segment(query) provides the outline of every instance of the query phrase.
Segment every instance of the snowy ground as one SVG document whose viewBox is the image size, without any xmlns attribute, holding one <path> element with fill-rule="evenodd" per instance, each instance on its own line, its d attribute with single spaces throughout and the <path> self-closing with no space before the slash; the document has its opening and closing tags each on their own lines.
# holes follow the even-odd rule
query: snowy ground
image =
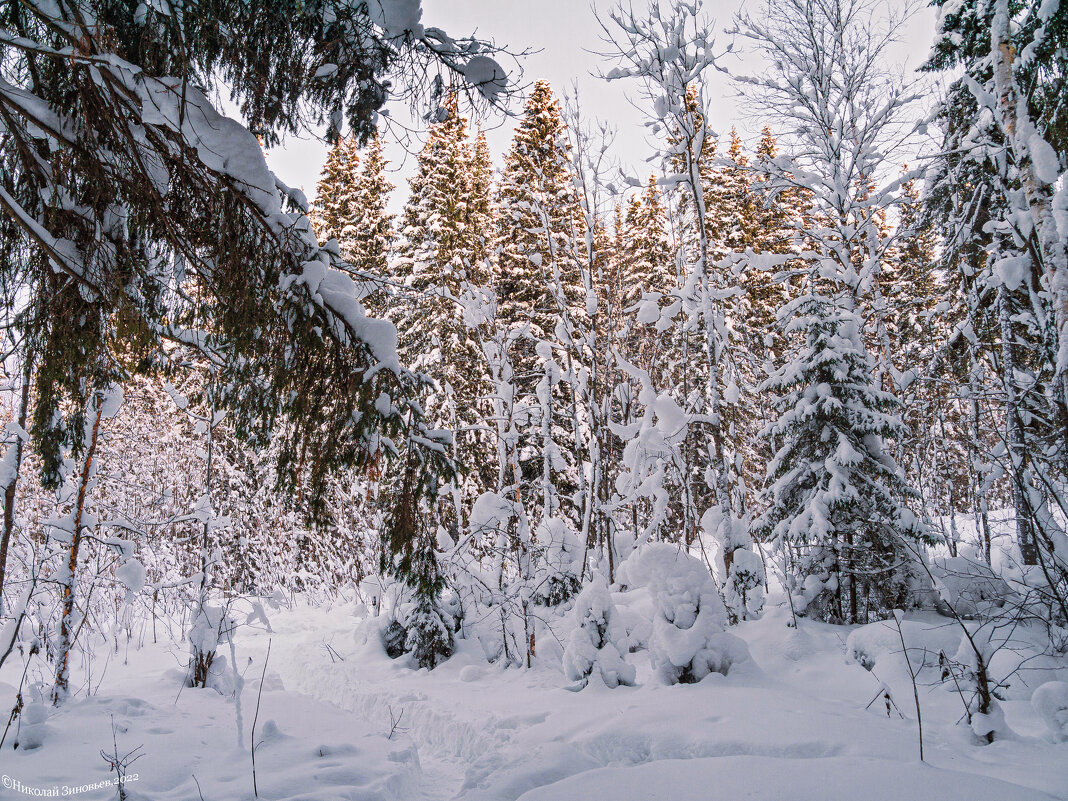
<svg viewBox="0 0 1068 801">
<path fill-rule="evenodd" d="M 777 800 L 912 799 L 1018 801 L 1068 797 L 1068 743 L 1054 743 L 1028 702 L 1029 688 L 1021 686 L 1003 703 L 1012 735 L 989 746 L 975 745 L 966 729 L 955 725 L 962 711 L 960 699 L 927 670 L 921 692 L 927 765 L 919 763 L 912 691 L 889 631 L 870 628 L 855 637 L 877 658 L 873 675 L 847 656 L 847 629 L 802 621 L 800 630 L 787 629 L 781 607 L 734 630 L 749 644 L 752 660 L 725 677 L 714 674 L 695 686 L 661 686 L 640 652 L 629 656 L 638 666 L 638 686 L 570 692 L 555 657 L 526 672 L 488 666 L 472 642 L 433 673 L 415 672 L 385 657 L 349 605 L 328 610 L 304 607 L 272 614 L 273 633 L 245 628 L 236 643 L 237 660 L 246 680 L 241 697 L 241 746 L 234 697 L 211 690 L 180 690 L 183 647 L 163 644 L 111 655 L 97 651 L 78 696 L 58 713 L 42 704 L 24 714 L 18 751 L 0 751 L 1 798 L 32 797 L 17 787 L 73 789 L 111 778 L 101 750 L 123 754 L 140 745 L 144 755 L 129 768 L 131 798 L 164 801 L 252 799 L 252 773 L 248 745 L 268 640 L 272 643 L 256 728 L 258 797 L 272 800 L 441 799 L 555 801 L 700 798 Z M 934 648 L 956 639 L 946 621 L 926 612 L 909 618 L 905 636 Z M 22 670 L 11 659 L 0 677 L 0 696 L 7 705 Z M 885 680 L 907 719 L 887 715 L 878 689 Z M 84 799 L 115 798 L 114 789 L 94 789 L 72 795 Z M 1033 677 L 1038 682 L 1068 676 L 1064 667 Z"/>
</svg>

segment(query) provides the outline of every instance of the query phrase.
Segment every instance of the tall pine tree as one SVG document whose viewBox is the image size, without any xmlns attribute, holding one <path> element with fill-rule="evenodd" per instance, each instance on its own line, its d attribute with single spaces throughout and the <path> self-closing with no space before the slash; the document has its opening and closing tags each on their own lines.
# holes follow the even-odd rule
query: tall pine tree
<svg viewBox="0 0 1068 801">
<path fill-rule="evenodd" d="M 489 177 L 485 147 L 481 149 L 480 161 L 475 161 L 468 138 L 466 121 L 459 113 L 455 95 L 445 104 L 445 118 L 431 127 L 417 163 L 403 215 L 396 276 L 403 287 L 390 312 L 401 334 L 401 351 L 415 367 L 429 375 L 438 385 L 426 402 L 426 415 L 431 424 L 455 432 L 454 452 L 462 494 L 469 499 L 482 488 L 479 473 L 490 459 L 484 424 L 488 411 L 489 385 L 479 344 L 466 323 L 460 299 L 465 282 L 487 285 L 485 227 L 490 212 L 480 183 Z"/>
<path fill-rule="evenodd" d="M 346 237 L 353 233 L 352 223 L 360 218 L 362 200 L 358 186 L 359 156 L 359 143 L 355 136 L 338 139 L 330 149 L 317 187 L 317 196 L 310 218 L 321 241 L 336 239 L 343 253 L 351 249 L 351 244 Z"/>
<path fill-rule="evenodd" d="M 572 410 L 574 397 L 565 378 L 569 368 L 565 338 L 557 337 L 557 326 L 565 317 L 585 314 L 585 294 L 579 266 L 585 259 L 585 222 L 574 185 L 569 142 L 559 103 L 547 82 L 538 80 L 528 101 L 505 160 L 497 195 L 498 216 L 497 260 L 494 284 L 498 299 L 499 320 L 508 328 L 525 327 L 526 335 L 517 343 L 514 361 L 516 397 L 530 412 L 530 424 L 520 432 L 520 457 L 522 481 L 554 495 L 553 504 L 568 503 L 576 482 L 575 439 Z"/>
</svg>

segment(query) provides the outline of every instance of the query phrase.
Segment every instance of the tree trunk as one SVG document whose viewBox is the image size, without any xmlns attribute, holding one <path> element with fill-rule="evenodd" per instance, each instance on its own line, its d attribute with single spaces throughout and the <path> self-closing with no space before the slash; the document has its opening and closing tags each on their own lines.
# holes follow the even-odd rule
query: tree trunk
<svg viewBox="0 0 1068 801">
<path fill-rule="evenodd" d="M 1006 436 L 1012 481 L 1018 545 L 1024 565 L 1037 565 L 1037 558 L 1034 528 L 1034 514 L 1031 506 L 1027 465 L 1029 456 L 1016 388 L 1016 350 L 1008 290 L 1002 284 L 998 289 L 997 301 L 1002 343 L 1002 375 L 1005 399 Z"/>
<path fill-rule="evenodd" d="M 1015 52 L 1011 39 L 1011 17 L 1008 0 L 995 0 L 991 28 L 991 51 L 994 85 L 1001 125 L 1011 149 L 1032 218 L 1052 296 L 1058 337 L 1055 368 L 1064 403 L 1068 407 L 1068 246 L 1060 234 L 1053 212 L 1051 189 L 1038 176 L 1031 153 L 1032 137 L 1039 136 L 1028 112 L 1026 95 L 1020 92 L 1013 71 Z M 1068 432 L 1062 432 L 1062 438 L 1068 438 Z"/>
<path fill-rule="evenodd" d="M 18 479 L 25 445 L 20 431 L 11 447 L 15 448 L 14 461 L 9 482 L 4 492 L 3 532 L 0 536 L 0 612 L 4 610 L 3 595 L 5 586 L 7 554 L 14 527 L 14 513 Z M 32 353 L 27 353 L 18 416 L 18 425 L 24 431 L 27 422 L 30 384 L 33 358 Z"/>
<path fill-rule="evenodd" d="M 85 503 L 93 466 L 103 410 L 103 398 L 95 393 L 94 398 L 96 409 L 73 512 L 71 538 L 66 576 L 61 582 L 62 590 L 62 607 L 59 631 L 56 646 L 56 660 L 55 681 L 52 694 L 52 703 L 57 706 L 65 699 L 69 691 L 69 655 L 73 642 L 72 636 L 78 560 Z"/>
<path fill-rule="evenodd" d="M 195 629 L 201 615 L 205 614 L 210 584 L 208 577 L 210 566 L 210 533 L 214 510 L 211 497 L 211 488 L 214 453 L 215 403 L 211 402 L 206 423 L 206 469 L 204 493 L 206 497 L 207 517 L 203 522 L 200 561 L 200 581 L 198 592 L 197 607 L 193 615 L 193 625 Z M 192 647 L 189 686 L 196 687 L 206 687 L 215 654 L 214 650 L 202 651 L 194 641 Z M 297 572 L 299 576 L 306 537 L 302 537 L 298 555 Z M 221 616 L 219 626 L 223 625 Z"/>
</svg>

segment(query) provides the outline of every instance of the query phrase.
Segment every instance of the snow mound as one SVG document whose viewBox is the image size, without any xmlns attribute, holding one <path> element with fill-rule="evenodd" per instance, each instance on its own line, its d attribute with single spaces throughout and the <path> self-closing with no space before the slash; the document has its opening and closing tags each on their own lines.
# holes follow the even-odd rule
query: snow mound
<svg viewBox="0 0 1068 801">
<path fill-rule="evenodd" d="M 1034 692 L 1031 701 L 1033 707 L 1057 740 L 1068 740 L 1068 682 L 1056 681 L 1050 681 L 1038 687 Z"/>
<path fill-rule="evenodd" d="M 934 558 L 931 568 L 942 600 L 953 608 L 962 618 L 972 618 L 995 607 L 1002 607 L 1013 592 L 1002 578 L 994 573 L 988 565 L 982 562 L 958 556 Z"/>
<path fill-rule="evenodd" d="M 901 621 L 901 635 L 892 621 L 878 621 L 855 628 L 846 639 L 846 650 L 847 662 L 855 663 L 870 671 L 878 664 L 890 657 L 900 666 L 904 666 L 903 652 L 901 640 L 903 636 L 911 658 L 915 655 L 914 664 L 924 663 L 929 667 L 936 665 L 939 652 L 952 656 L 959 650 L 961 636 L 959 628 L 939 618 L 931 620 L 922 617 L 918 619 L 906 618 Z"/>
</svg>

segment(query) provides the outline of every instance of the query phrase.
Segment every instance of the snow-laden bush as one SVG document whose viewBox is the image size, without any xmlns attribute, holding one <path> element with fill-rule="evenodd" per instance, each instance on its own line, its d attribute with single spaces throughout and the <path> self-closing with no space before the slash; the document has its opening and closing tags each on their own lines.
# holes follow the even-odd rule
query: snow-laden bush
<svg viewBox="0 0 1068 801">
<path fill-rule="evenodd" d="M 441 597 L 436 599 L 424 593 L 416 593 L 402 582 L 393 581 L 388 584 L 383 593 L 390 619 L 389 623 L 382 627 L 380 635 L 383 648 L 390 658 L 397 659 L 407 654 L 412 667 L 432 669 L 452 655 L 454 644 L 455 619 L 443 606 Z"/>
<path fill-rule="evenodd" d="M 21 749 L 24 753 L 43 747 L 53 732 L 53 728 L 47 723 L 50 706 L 42 700 L 26 704 L 21 714 L 21 724 L 17 729 L 14 744 L 16 749 Z"/>
<path fill-rule="evenodd" d="M 675 545 L 660 542 L 643 545 L 620 567 L 620 580 L 629 587 L 648 587 L 654 598 L 653 624 L 648 646 L 652 665 L 666 683 L 694 683 L 714 672 L 726 675 L 733 664 L 748 659 L 748 651 L 743 641 L 725 632 L 727 613 L 722 599 L 706 567 L 698 560 Z"/>
<path fill-rule="evenodd" d="M 758 616 L 764 605 L 764 590 L 765 572 L 763 563 L 759 555 L 749 548 L 740 547 L 732 551 L 732 557 L 727 579 L 725 602 L 735 620 L 749 619 Z"/>
<path fill-rule="evenodd" d="M 759 616 L 764 604 L 765 571 L 763 561 L 754 549 L 755 545 L 749 533 L 750 523 L 747 518 L 742 518 L 732 515 L 724 515 L 719 507 L 710 507 L 702 517 L 701 524 L 708 537 L 719 545 L 722 559 L 723 596 L 731 624 Z"/>
<path fill-rule="evenodd" d="M 439 608 L 428 597 L 420 596 L 415 602 L 407 620 L 407 632 L 405 642 L 405 650 L 410 652 L 413 665 L 422 668 L 432 669 L 452 655 L 454 647 L 453 637 L 451 628 L 445 621 Z"/>
<path fill-rule="evenodd" d="M 390 658 L 397 659 L 408 653 L 412 667 L 433 669 L 452 654 L 454 645 L 452 629 L 440 610 L 426 599 L 409 601 L 396 608 L 394 618 L 386 625 L 381 634 L 383 647 Z"/>
<path fill-rule="evenodd" d="M 971 728 L 979 742 L 989 742 L 1014 736 L 1005 721 L 1004 712 L 999 703 L 999 686 L 1006 684 L 1003 680 L 999 682 L 995 677 L 1009 675 L 993 666 L 995 658 L 1009 649 L 1010 629 L 987 625 L 978 628 L 969 635 L 962 636 L 958 650 L 951 659 L 942 660 L 944 675 L 954 675 L 957 684 L 965 688 Z"/>
<path fill-rule="evenodd" d="M 235 625 L 227 607 L 204 603 L 199 609 L 187 634 L 190 646 L 190 662 L 187 682 L 189 686 L 212 687 L 224 693 L 229 687 L 219 685 L 219 677 L 224 673 L 223 668 L 225 661 L 222 656 L 217 654 L 217 650 L 222 643 L 228 642 Z"/>
<path fill-rule="evenodd" d="M 484 492 L 473 503 L 468 519 L 468 528 L 476 538 L 480 539 L 485 534 L 492 534 L 507 526 L 511 519 L 515 514 L 515 503 L 510 499 L 495 492 Z"/>
<path fill-rule="evenodd" d="M 1031 700 L 1034 710 L 1043 720 L 1055 739 L 1062 741 L 1068 740 L 1068 682 L 1058 681 L 1049 681 L 1038 687 L 1034 692 Z"/>
<path fill-rule="evenodd" d="M 597 576 L 576 598 L 573 612 L 579 624 L 572 632 L 563 655 L 563 665 L 565 673 L 569 680 L 579 682 L 579 687 L 585 687 L 596 672 L 607 687 L 614 688 L 620 685 L 633 685 L 635 678 L 635 668 L 624 660 L 623 655 L 627 650 L 625 630 L 622 626 L 613 603 L 609 587 L 603 577 Z"/>
<path fill-rule="evenodd" d="M 549 606 L 557 606 L 571 599 L 582 585 L 579 578 L 582 568 L 583 547 L 570 522 L 564 518 L 553 517 L 540 523 L 535 534 L 535 541 L 541 552 L 534 576 L 535 593 L 534 600 L 538 603 Z"/>
<path fill-rule="evenodd" d="M 943 602 L 949 605 L 962 618 L 969 619 L 992 612 L 1003 606 L 1013 593 L 1009 585 L 984 562 L 959 556 L 955 557 L 938 557 L 932 560 L 931 571 L 936 581 L 936 588 Z"/>
<path fill-rule="evenodd" d="M 398 619 L 392 619 L 381 633 L 383 646 L 386 653 L 391 659 L 396 659 L 402 656 L 405 652 L 405 645 L 407 637 L 407 632 L 403 624 Z"/>
<path fill-rule="evenodd" d="M 858 664 L 869 672 L 878 665 L 882 675 L 884 663 L 889 662 L 894 671 L 903 671 L 905 667 L 900 635 L 896 624 L 892 621 L 877 621 L 852 629 L 846 638 L 845 647 L 847 661 Z M 922 616 L 916 618 L 906 617 L 899 622 L 911 656 L 924 653 L 936 655 L 943 652 L 949 654 L 955 653 L 960 643 L 960 633 L 958 629 L 947 625 L 943 619 L 931 620 Z M 936 661 L 930 657 L 925 666 L 933 668 Z"/>
</svg>

